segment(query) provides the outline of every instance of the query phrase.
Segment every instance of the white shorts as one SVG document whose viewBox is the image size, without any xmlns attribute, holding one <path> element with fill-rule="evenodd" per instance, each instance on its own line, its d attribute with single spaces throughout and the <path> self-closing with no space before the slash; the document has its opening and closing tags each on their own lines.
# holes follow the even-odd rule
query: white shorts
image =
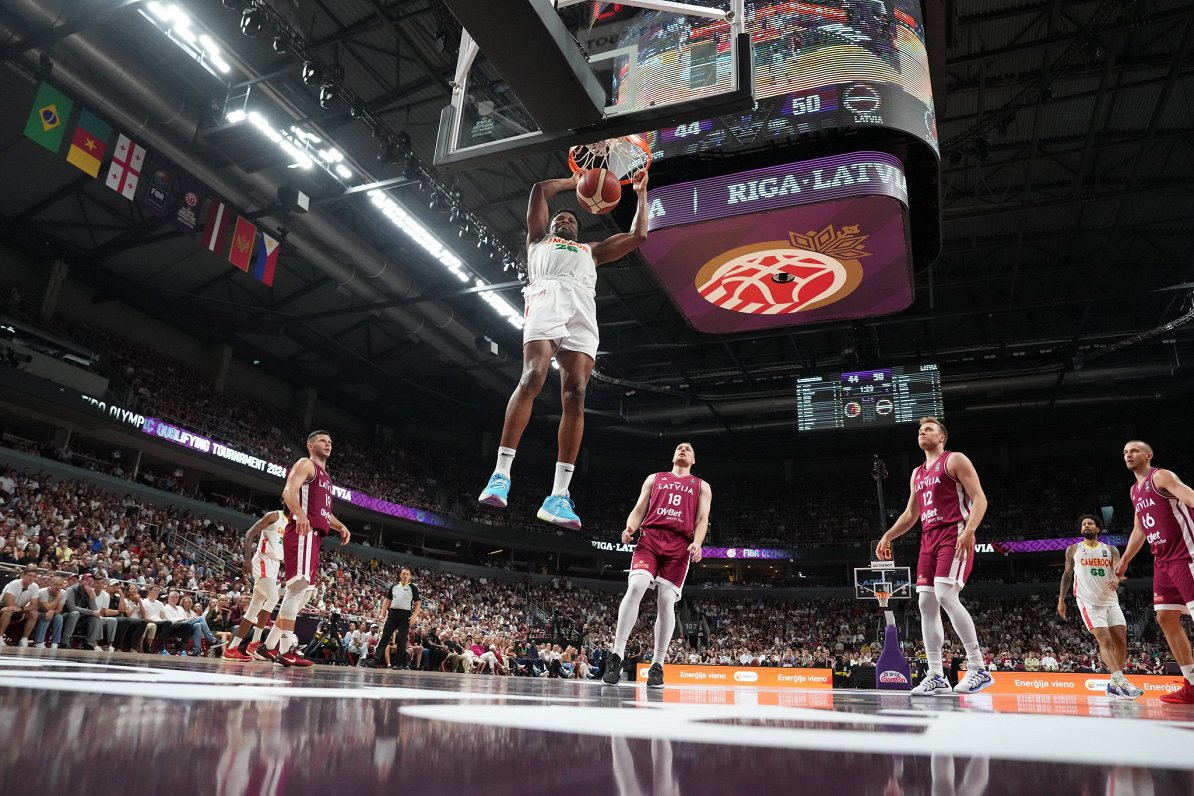
<svg viewBox="0 0 1194 796">
<path fill-rule="evenodd" d="M 1090 630 L 1097 628 L 1106 628 L 1118 626 L 1126 626 L 1126 620 L 1121 608 L 1118 603 L 1109 605 L 1093 605 L 1076 598 L 1076 602 L 1086 627 Z"/>
<path fill-rule="evenodd" d="M 255 553 L 252 558 L 252 571 L 254 578 L 259 580 L 263 578 L 275 581 L 277 581 L 282 562 L 264 557 L 259 553 Z"/>
<path fill-rule="evenodd" d="M 595 360 L 599 342 L 595 298 L 591 290 L 578 283 L 549 279 L 539 279 L 524 289 L 525 310 L 524 343 L 540 340 L 550 340 L 560 349 L 584 353 Z"/>
</svg>

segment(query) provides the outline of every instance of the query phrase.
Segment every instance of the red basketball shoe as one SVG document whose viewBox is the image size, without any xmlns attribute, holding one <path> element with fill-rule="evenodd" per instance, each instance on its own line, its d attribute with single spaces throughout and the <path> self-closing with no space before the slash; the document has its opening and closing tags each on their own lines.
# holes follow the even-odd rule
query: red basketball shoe
<svg viewBox="0 0 1194 796">
<path fill-rule="evenodd" d="M 260 646 L 260 642 L 250 642 L 247 647 L 247 652 L 254 660 L 263 661 L 269 660 L 262 653 L 258 651 Z"/>
<path fill-rule="evenodd" d="M 1194 705 L 1194 685 L 1186 681 L 1181 689 L 1160 697 L 1160 701 L 1171 704 L 1179 704 Z"/>
<path fill-rule="evenodd" d="M 263 644 L 254 649 L 251 648 L 251 655 L 257 660 L 268 662 L 276 662 L 278 657 L 278 653 L 276 649 L 271 649 Z"/>
<path fill-rule="evenodd" d="M 300 667 L 310 667 L 316 665 L 311 661 L 300 655 L 293 649 L 277 657 L 275 662 L 287 667 L 295 666 Z"/>
<path fill-rule="evenodd" d="M 242 662 L 251 662 L 253 658 L 240 649 L 239 646 L 229 646 L 224 651 L 222 655 L 223 660 Z"/>
</svg>

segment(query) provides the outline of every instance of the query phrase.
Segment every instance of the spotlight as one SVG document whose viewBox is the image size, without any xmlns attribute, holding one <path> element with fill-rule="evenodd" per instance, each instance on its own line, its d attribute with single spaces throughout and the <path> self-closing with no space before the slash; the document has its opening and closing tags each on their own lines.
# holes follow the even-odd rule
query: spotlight
<svg viewBox="0 0 1194 796">
<path fill-rule="evenodd" d="M 381 140 L 384 134 L 383 128 L 378 124 L 374 122 L 371 122 L 371 138 L 376 141 Z"/>
<path fill-rule="evenodd" d="M 337 104 L 338 98 L 336 91 L 336 86 L 330 83 L 326 83 L 320 87 L 319 96 L 319 103 L 321 107 L 326 110 L 332 109 Z"/>
<path fill-rule="evenodd" d="M 248 8 L 242 15 L 240 26 L 241 33 L 248 37 L 255 37 L 262 27 L 263 15 L 257 8 Z"/>
<path fill-rule="evenodd" d="M 453 205 L 449 212 L 449 222 L 455 223 L 459 221 L 461 217 L 461 208 L 457 205 Z"/>
<path fill-rule="evenodd" d="M 439 196 L 438 192 L 433 190 L 431 196 L 429 200 L 429 209 L 433 210 L 437 210 L 440 204 L 439 200 Z"/>
<path fill-rule="evenodd" d="M 278 54 L 284 54 L 287 50 L 286 42 L 279 36 L 273 39 L 272 46 L 273 51 Z"/>
<path fill-rule="evenodd" d="M 320 82 L 323 75 L 323 71 L 321 65 L 314 61 L 308 61 L 304 63 L 302 70 L 302 79 L 305 85 L 314 85 Z"/>
<path fill-rule="evenodd" d="M 477 249 L 483 249 L 488 243 L 488 239 L 483 235 L 479 235 L 476 244 Z"/>
<path fill-rule="evenodd" d="M 362 108 L 355 106 L 351 106 L 349 112 L 350 118 L 354 119 L 360 119 L 364 112 Z"/>
</svg>

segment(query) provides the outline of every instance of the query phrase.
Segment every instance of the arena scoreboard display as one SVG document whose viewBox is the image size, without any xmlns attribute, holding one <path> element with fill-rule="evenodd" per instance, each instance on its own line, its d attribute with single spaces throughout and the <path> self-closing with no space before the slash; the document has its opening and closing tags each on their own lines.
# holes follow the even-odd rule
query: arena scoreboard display
<svg viewBox="0 0 1194 796">
<path fill-rule="evenodd" d="M 810 431 L 885 426 L 900 423 L 914 423 L 924 416 L 944 416 L 939 370 L 936 364 L 921 364 L 907 368 L 898 367 L 829 374 L 797 379 L 798 431 Z"/>
</svg>

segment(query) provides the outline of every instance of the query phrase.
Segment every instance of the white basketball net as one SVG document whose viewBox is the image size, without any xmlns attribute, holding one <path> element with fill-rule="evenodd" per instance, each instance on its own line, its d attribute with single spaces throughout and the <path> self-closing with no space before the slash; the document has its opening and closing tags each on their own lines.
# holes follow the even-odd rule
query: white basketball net
<svg viewBox="0 0 1194 796">
<path fill-rule="evenodd" d="M 570 149 L 570 166 L 574 164 L 574 169 L 582 171 L 604 168 L 615 175 L 620 180 L 628 179 L 651 164 L 649 153 L 631 139 L 638 137 L 627 136 L 616 138 L 606 139 L 595 143 L 575 146 Z"/>
</svg>

